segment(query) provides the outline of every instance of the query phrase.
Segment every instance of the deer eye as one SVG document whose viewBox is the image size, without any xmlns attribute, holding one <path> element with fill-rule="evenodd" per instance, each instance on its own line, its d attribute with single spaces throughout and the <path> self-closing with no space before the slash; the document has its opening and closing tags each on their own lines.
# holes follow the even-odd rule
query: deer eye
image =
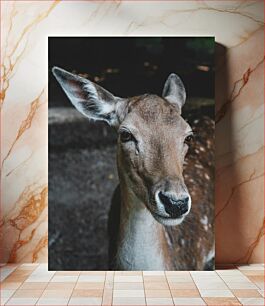
<svg viewBox="0 0 265 306">
<path fill-rule="evenodd" d="M 189 144 L 190 144 L 191 140 L 192 142 L 193 136 L 194 135 L 189 135 L 185 138 L 184 143 Z"/>
<path fill-rule="evenodd" d="M 133 135 L 128 131 L 124 130 L 120 132 L 120 138 L 121 142 L 128 142 L 132 140 L 134 140 L 134 139 Z"/>
</svg>

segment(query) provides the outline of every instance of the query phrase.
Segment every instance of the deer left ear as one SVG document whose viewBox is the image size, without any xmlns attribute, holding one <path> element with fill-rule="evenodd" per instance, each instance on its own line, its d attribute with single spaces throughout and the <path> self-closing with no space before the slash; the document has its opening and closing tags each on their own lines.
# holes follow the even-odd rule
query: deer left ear
<svg viewBox="0 0 265 306">
<path fill-rule="evenodd" d="M 102 120 L 108 122 L 111 126 L 116 126 L 118 119 L 116 111 L 116 106 L 119 99 L 106 90 L 100 86 L 84 78 L 57 67 L 53 67 L 52 71 L 55 77 L 59 83 L 69 99 L 79 112 L 91 119 L 98 120 Z"/>
<path fill-rule="evenodd" d="M 164 86 L 162 96 L 168 101 L 176 106 L 180 114 L 181 114 L 181 110 L 186 100 L 186 93 L 184 85 L 180 78 L 175 74 L 171 73 L 167 79 Z"/>
</svg>

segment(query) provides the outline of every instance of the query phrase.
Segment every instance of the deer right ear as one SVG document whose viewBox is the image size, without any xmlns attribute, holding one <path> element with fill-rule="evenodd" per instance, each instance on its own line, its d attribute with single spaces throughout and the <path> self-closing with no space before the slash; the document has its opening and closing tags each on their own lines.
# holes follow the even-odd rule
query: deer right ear
<svg viewBox="0 0 265 306">
<path fill-rule="evenodd" d="M 184 85 L 180 78 L 175 74 L 171 73 L 167 79 L 164 86 L 162 96 L 168 101 L 176 106 L 180 114 L 181 114 L 181 110 L 185 102 L 186 98 L 186 93 Z"/>
<path fill-rule="evenodd" d="M 111 125 L 116 126 L 118 119 L 116 113 L 116 105 L 118 98 L 113 95 L 109 92 L 100 86 L 84 78 L 66 71 L 66 70 L 57 67 L 53 67 L 52 71 L 55 77 L 59 83 L 69 99 L 76 108 L 79 111 L 87 117 L 96 120 L 102 120 L 107 122 Z"/>
</svg>

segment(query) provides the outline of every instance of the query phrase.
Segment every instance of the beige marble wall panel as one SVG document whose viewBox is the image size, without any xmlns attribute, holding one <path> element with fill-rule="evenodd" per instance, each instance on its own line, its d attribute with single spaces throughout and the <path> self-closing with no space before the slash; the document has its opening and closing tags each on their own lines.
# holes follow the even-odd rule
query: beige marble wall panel
<svg viewBox="0 0 265 306">
<path fill-rule="evenodd" d="M 160 2 L 104 1 L 1 1 L 1 181 L 1 262 L 47 262 L 47 107 L 47 36 L 111 36 L 120 35 L 139 36 L 143 35 L 170 36 L 197 36 L 210 35 L 216 37 L 216 41 L 226 47 L 226 53 L 218 58 L 216 95 L 217 111 L 216 142 L 217 147 L 216 158 L 217 177 L 216 182 L 216 253 L 218 262 L 263 262 L 263 179 L 264 175 L 263 158 L 263 73 L 264 49 L 263 32 L 264 28 L 263 1 L 166 1 Z"/>
</svg>

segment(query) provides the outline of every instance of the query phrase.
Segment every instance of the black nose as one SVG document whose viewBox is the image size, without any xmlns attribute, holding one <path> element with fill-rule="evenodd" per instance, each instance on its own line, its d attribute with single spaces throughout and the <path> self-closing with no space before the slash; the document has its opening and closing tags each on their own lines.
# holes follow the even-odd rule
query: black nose
<svg viewBox="0 0 265 306">
<path fill-rule="evenodd" d="M 189 208 L 188 209 L 189 197 L 187 196 L 180 198 L 173 197 L 175 196 L 173 195 L 164 193 L 160 191 L 158 195 L 160 200 L 163 204 L 165 208 L 165 210 L 171 217 L 176 218 L 181 216 L 187 212 Z"/>
</svg>

